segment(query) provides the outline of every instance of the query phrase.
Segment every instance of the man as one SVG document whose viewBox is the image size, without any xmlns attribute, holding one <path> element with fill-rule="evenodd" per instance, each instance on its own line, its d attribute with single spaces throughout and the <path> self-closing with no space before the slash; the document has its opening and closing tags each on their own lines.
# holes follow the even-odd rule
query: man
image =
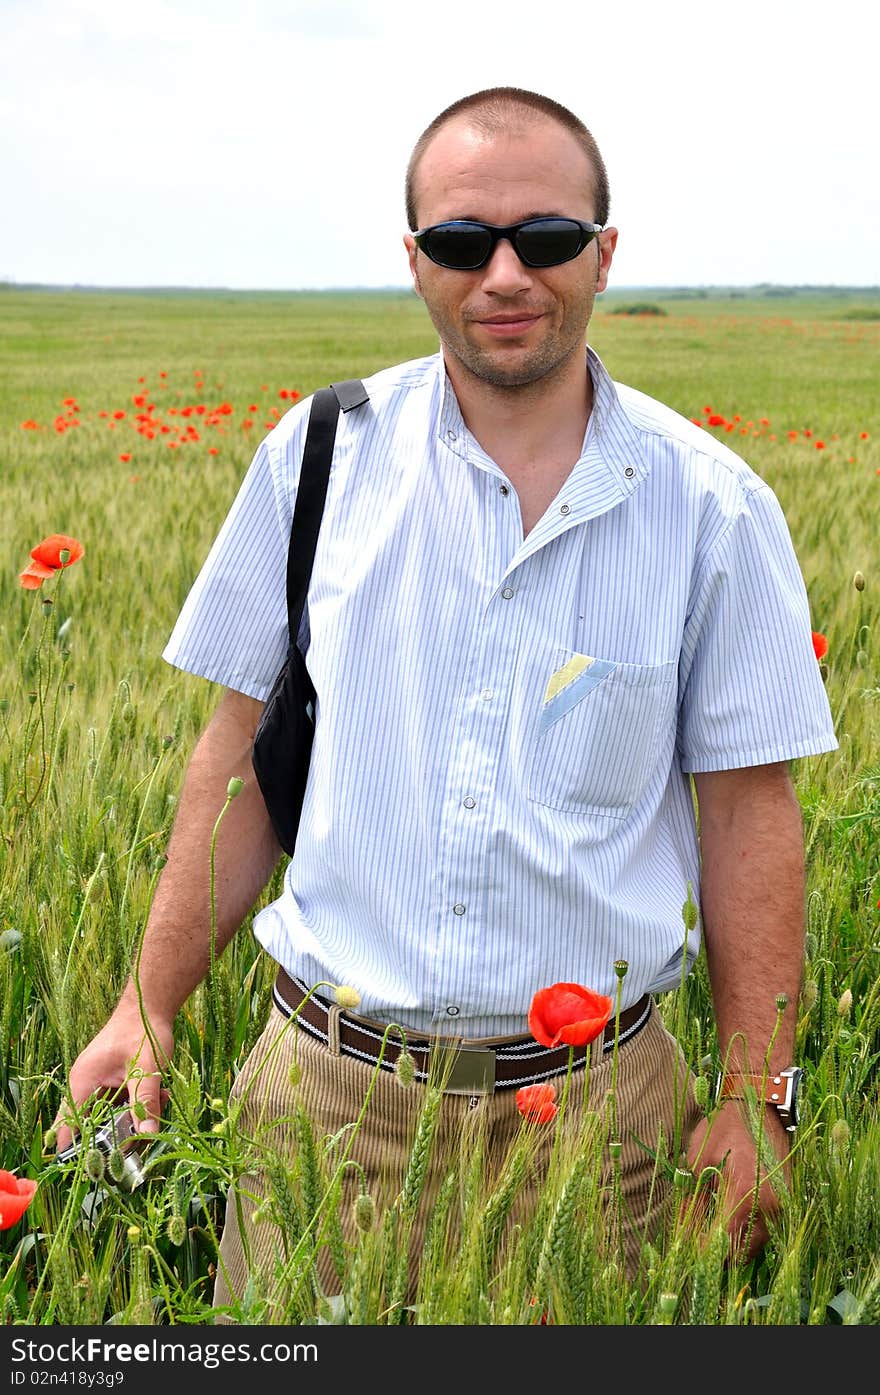
<svg viewBox="0 0 880 1395">
<path fill-rule="evenodd" d="M 593 1045 L 589 1099 L 601 1105 L 614 1067 L 622 1187 L 630 1216 L 625 1257 L 635 1273 L 661 1186 L 646 1148 L 685 1142 L 692 1164 L 720 1168 L 730 1195 L 730 1235 L 751 1255 L 764 1244 L 779 1200 L 765 1180 L 756 1209 L 756 1143 L 744 1100 L 793 1063 L 795 1016 L 804 947 L 804 843 L 788 762 L 835 749 L 832 722 L 811 642 L 807 596 L 776 497 L 735 453 L 653 399 L 613 382 L 585 341 L 595 298 L 606 287 L 618 237 L 608 222 L 608 180 L 596 143 L 574 115 L 545 97 L 493 88 L 447 107 L 416 143 L 407 177 L 408 234 L 404 238 L 416 291 L 432 317 L 440 353 L 368 380 L 369 404 L 342 418 L 310 591 L 308 663 L 318 696 L 313 756 L 297 844 L 279 897 L 255 918 L 255 934 L 281 971 L 268 1027 L 235 1083 L 247 1129 L 291 1115 L 298 1102 L 326 1135 L 356 1118 L 386 1023 L 399 1023 L 425 1065 L 439 1036 L 483 1048 L 463 1092 L 444 1097 L 444 1126 L 451 1131 L 476 1110 L 500 1150 L 519 1127 L 511 1083 L 563 1077 L 568 1051 L 548 1054 L 523 1042 L 533 993 L 558 981 L 614 996 L 622 973 L 617 1049 L 608 1033 Z M 209 969 L 208 846 L 230 777 L 246 778 L 221 827 L 217 852 L 218 951 L 245 919 L 277 863 L 280 851 L 251 771 L 251 745 L 261 709 L 286 647 L 285 557 L 308 403 L 293 408 L 261 447 L 179 618 L 164 657 L 228 689 L 194 751 L 150 917 L 139 975 L 157 1053 L 145 1039 L 133 984 L 69 1077 L 73 1100 L 128 1081 L 155 1123 L 175 1014 Z M 663 1027 L 652 996 L 678 986 L 698 953 L 701 925 L 729 1091 L 709 1124 L 697 1109 L 678 1045 Z M 382 1069 L 355 1152 L 372 1185 L 387 1167 L 398 1186 L 421 1100 Z M 241 1297 L 249 1270 L 271 1271 L 273 1228 L 249 1226 L 266 1181 L 255 1174 L 228 1207 L 215 1301 L 221 1309 Z M 786 1157 L 786 1121 L 771 1100 L 762 1129 L 777 1156 Z M 357 1015 L 334 1006 L 331 984 L 352 985 L 361 999 Z M 298 1027 L 278 1037 L 308 988 L 320 983 Z M 682 925 L 689 882 L 700 897 L 701 923 Z"/>
</svg>

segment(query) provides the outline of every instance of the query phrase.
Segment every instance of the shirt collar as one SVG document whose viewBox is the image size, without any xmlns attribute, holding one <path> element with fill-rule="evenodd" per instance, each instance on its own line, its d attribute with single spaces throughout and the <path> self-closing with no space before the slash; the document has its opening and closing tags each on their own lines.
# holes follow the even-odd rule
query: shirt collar
<svg viewBox="0 0 880 1395">
<path fill-rule="evenodd" d="M 620 400 L 613 380 L 596 352 L 587 345 L 587 363 L 593 383 L 593 404 L 580 455 L 562 489 L 559 500 L 568 504 L 568 522 L 576 522 L 603 513 L 632 494 L 649 475 L 649 462 L 639 436 Z M 446 371 L 442 349 L 438 355 L 440 398 L 438 437 L 442 444 L 463 459 L 502 474 L 496 463 L 487 456 L 465 425 L 454 389 Z"/>
</svg>

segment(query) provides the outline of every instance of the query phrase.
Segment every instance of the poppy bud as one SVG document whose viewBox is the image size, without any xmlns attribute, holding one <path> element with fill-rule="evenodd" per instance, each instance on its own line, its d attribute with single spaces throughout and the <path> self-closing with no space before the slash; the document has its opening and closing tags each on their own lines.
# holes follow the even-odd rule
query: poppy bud
<svg viewBox="0 0 880 1395">
<path fill-rule="evenodd" d="M 355 988 L 349 985 L 336 985 L 334 991 L 336 1001 L 340 1007 L 354 1011 L 360 1004 L 360 995 Z"/>
<path fill-rule="evenodd" d="M 788 995 L 783 992 L 779 992 L 775 998 L 775 1005 L 778 1012 L 780 1013 L 784 1012 L 788 1004 Z"/>
<path fill-rule="evenodd" d="M 691 882 L 687 882 L 687 897 L 685 902 L 682 907 L 682 918 L 687 932 L 692 931 L 696 927 L 699 913 L 698 908 L 693 899 Z"/>
<path fill-rule="evenodd" d="M 244 780 L 240 777 L 234 776 L 229 780 L 227 788 L 227 795 L 230 799 L 236 797 L 242 790 L 244 786 Z"/>
<path fill-rule="evenodd" d="M 843 1118 L 839 1118 L 832 1127 L 830 1133 L 832 1143 L 837 1150 L 841 1152 L 845 1151 L 849 1144 L 851 1131 L 847 1121 Z"/>
<path fill-rule="evenodd" d="M 804 1012 L 809 1012 L 815 1004 L 818 998 L 818 983 L 813 979 L 809 979 L 804 982 L 801 994 L 801 1002 Z"/>
<path fill-rule="evenodd" d="M 187 1231 L 186 1224 L 183 1217 L 179 1214 L 174 1214 L 169 1218 L 166 1229 L 167 1238 L 172 1245 L 179 1247 L 185 1241 Z"/>
<path fill-rule="evenodd" d="M 354 1207 L 354 1219 L 357 1229 L 364 1233 L 371 1230 L 375 1222 L 376 1210 L 373 1198 L 366 1192 L 361 1192 L 356 1199 Z"/>
<path fill-rule="evenodd" d="M 627 960 L 619 959 L 614 962 L 614 970 L 618 980 L 622 980 L 628 971 L 629 965 Z"/>
<path fill-rule="evenodd" d="M 865 578 L 863 573 L 857 570 L 854 575 L 853 580 L 854 588 L 861 593 L 865 588 Z"/>
<path fill-rule="evenodd" d="M 407 1088 L 412 1085 L 415 1078 L 415 1064 L 412 1056 L 407 1050 L 402 1049 L 394 1064 L 394 1071 L 397 1081 L 402 1087 Z"/>
<path fill-rule="evenodd" d="M 701 1110 L 705 1112 L 708 1107 L 709 1099 L 709 1083 L 707 1078 L 701 1075 L 696 1077 L 694 1081 L 693 1093 L 696 1101 Z"/>
<path fill-rule="evenodd" d="M 120 1148 L 114 1147 L 108 1154 L 106 1167 L 107 1171 L 114 1182 L 121 1183 L 125 1175 L 124 1157 Z"/>
<path fill-rule="evenodd" d="M 84 1166 L 85 1174 L 91 1181 L 98 1183 L 103 1179 L 105 1169 L 104 1156 L 99 1148 L 91 1148 L 85 1153 Z"/>
</svg>

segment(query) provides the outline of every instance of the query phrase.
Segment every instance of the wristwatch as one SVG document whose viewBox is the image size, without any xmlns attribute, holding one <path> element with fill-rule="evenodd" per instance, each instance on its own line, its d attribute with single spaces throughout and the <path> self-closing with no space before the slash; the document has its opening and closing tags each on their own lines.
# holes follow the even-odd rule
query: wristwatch
<svg viewBox="0 0 880 1395">
<path fill-rule="evenodd" d="M 744 1082 L 751 1085 L 757 1097 L 775 1108 L 787 1131 L 794 1132 L 799 1122 L 798 1099 L 804 1073 L 802 1067 L 790 1066 L 773 1074 L 749 1074 L 737 1073 L 725 1074 L 720 1078 L 717 1099 L 746 1099 L 743 1089 Z"/>
</svg>

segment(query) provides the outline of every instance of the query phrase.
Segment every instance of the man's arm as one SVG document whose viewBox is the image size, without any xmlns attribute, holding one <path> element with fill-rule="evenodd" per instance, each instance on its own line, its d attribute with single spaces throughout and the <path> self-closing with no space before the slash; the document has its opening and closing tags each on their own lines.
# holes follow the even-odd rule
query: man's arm
<svg viewBox="0 0 880 1395">
<path fill-rule="evenodd" d="M 699 809 L 701 854 L 701 904 L 704 940 L 722 1062 L 727 1070 L 760 1073 L 792 1064 L 804 951 L 805 879 L 802 815 L 786 762 L 694 775 Z M 742 1102 L 728 1100 L 711 1123 L 698 1126 L 688 1151 L 692 1164 L 722 1166 L 731 1192 L 731 1234 L 745 1244 L 748 1255 L 757 1253 L 769 1237 L 763 1217 L 779 1208 L 771 1184 L 761 1186 L 758 1213 L 750 1232 L 748 1226 L 757 1171 L 756 1150 Z M 779 1158 L 787 1155 L 789 1138 L 774 1108 L 764 1109 L 764 1133 Z M 789 1003 L 780 1020 L 776 999 L 783 993 Z"/>
<path fill-rule="evenodd" d="M 120 1088 L 129 1078 L 133 1061 L 144 1075 L 129 1082 L 129 1100 L 139 1099 L 148 1112 L 140 1127 L 155 1131 L 160 1113 L 160 1074 L 173 1049 L 173 1023 L 178 1010 L 209 971 L 211 935 L 210 882 L 211 842 L 216 821 L 226 801 L 228 781 L 234 776 L 244 779 L 244 787 L 229 806 L 220 825 L 215 853 L 216 955 L 226 947 L 271 876 L 281 853 L 253 770 L 251 752 L 262 703 L 228 689 L 202 733 L 187 768 L 164 869 L 154 895 L 143 940 L 138 977 L 144 1013 L 159 1049 L 155 1052 L 145 1032 L 135 979 L 130 978 L 108 1023 L 84 1049 L 71 1068 L 69 1084 L 73 1101 L 80 1106 L 97 1090 Z M 70 1129 L 65 1124 L 57 1131 L 59 1149 L 70 1141 Z"/>
</svg>

